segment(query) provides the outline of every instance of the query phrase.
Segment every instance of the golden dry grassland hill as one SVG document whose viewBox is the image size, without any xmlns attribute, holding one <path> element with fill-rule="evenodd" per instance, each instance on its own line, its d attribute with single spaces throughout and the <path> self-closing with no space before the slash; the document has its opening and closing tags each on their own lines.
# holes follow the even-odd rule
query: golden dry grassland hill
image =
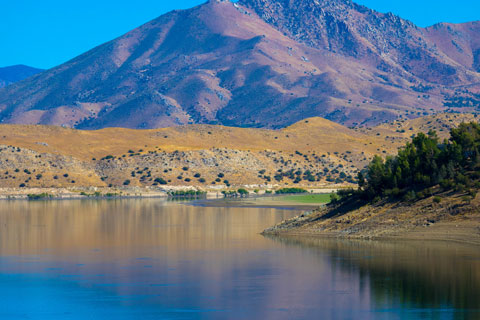
<svg viewBox="0 0 480 320">
<path fill-rule="evenodd" d="M 241 128 L 207 125 L 192 125 L 150 130 L 141 130 L 110 128 L 94 131 L 84 131 L 52 126 L 20 125 L 0 125 L 0 187 L 8 188 L 111 187 L 144 187 L 161 188 L 190 186 L 205 189 L 225 189 L 241 186 L 272 188 L 287 186 L 321 187 L 354 183 L 357 171 L 365 166 L 374 154 L 392 154 L 415 133 L 432 129 L 447 134 L 449 129 L 463 121 L 475 120 L 475 115 L 440 114 L 419 119 L 389 123 L 372 128 L 360 128 L 350 129 L 322 118 L 309 118 L 281 130 Z"/>
</svg>

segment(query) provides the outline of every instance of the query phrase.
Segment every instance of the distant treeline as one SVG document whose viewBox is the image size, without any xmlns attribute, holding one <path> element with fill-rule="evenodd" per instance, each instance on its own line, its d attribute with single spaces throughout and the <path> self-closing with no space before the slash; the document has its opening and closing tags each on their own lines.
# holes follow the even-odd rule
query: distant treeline
<svg viewBox="0 0 480 320">
<path fill-rule="evenodd" d="M 296 194 L 307 193 L 308 191 L 304 189 L 300 188 L 281 188 L 283 189 L 276 190 L 275 193 L 278 194 Z"/>
<path fill-rule="evenodd" d="M 420 133 L 398 151 L 398 156 L 384 158 L 376 155 L 371 163 L 358 175 L 359 191 L 351 190 L 340 195 L 345 197 L 353 194 L 357 194 L 366 200 L 370 201 L 388 197 L 410 201 L 432 195 L 434 186 L 436 192 L 452 191 L 463 192 L 472 198 L 480 187 L 480 124 L 471 122 L 462 124 L 457 128 L 451 130 L 450 139 L 440 142 L 435 131 L 431 131 L 427 134 Z"/>
</svg>

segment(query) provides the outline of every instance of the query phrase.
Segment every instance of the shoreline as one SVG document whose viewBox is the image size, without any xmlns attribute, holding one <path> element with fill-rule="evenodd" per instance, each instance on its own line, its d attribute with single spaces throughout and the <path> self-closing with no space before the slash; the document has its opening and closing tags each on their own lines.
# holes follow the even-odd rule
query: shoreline
<svg viewBox="0 0 480 320">
<path fill-rule="evenodd" d="M 384 203 L 377 205 L 366 205 L 356 208 L 347 208 L 342 212 L 340 206 L 331 206 L 305 212 L 298 216 L 280 223 L 265 230 L 261 234 L 265 236 L 282 237 L 307 237 L 364 240 L 393 240 L 438 241 L 464 243 L 480 246 L 480 198 L 478 197 L 470 203 L 462 203 L 460 199 L 453 197 L 441 204 L 435 204 L 430 197 L 413 204 L 393 203 Z"/>
<path fill-rule="evenodd" d="M 41 199 L 56 200 L 106 198 L 166 198 L 164 199 L 187 198 L 197 199 L 199 198 L 178 195 L 172 196 L 168 192 L 183 191 L 201 191 L 205 193 L 202 199 L 211 201 L 214 200 L 228 200 L 232 202 L 247 200 L 255 200 L 261 198 L 273 198 L 287 195 L 291 196 L 296 194 L 267 194 L 265 189 L 258 192 L 249 191 L 249 195 L 243 198 L 239 197 L 235 198 L 224 197 L 219 189 L 212 190 L 207 188 L 207 189 L 187 187 L 157 188 L 129 187 L 115 187 L 111 188 L 105 187 L 91 187 L 58 188 L 52 187 L 24 188 L 0 188 L 0 200 L 28 200 L 30 196 L 41 196 L 37 200 Z M 338 188 L 309 188 L 307 194 L 326 194 L 338 190 Z M 234 188 L 246 188 L 243 186 L 239 186 Z"/>
<path fill-rule="evenodd" d="M 374 242 L 384 241 L 397 242 L 395 241 L 408 242 L 410 241 L 415 242 L 423 241 L 443 243 L 451 243 L 469 245 L 480 247 L 480 236 L 475 237 L 472 239 L 470 233 L 463 231 L 451 233 L 446 237 L 430 230 L 416 230 L 416 231 L 387 236 L 375 236 L 371 237 L 359 236 L 354 235 L 350 236 L 343 235 L 339 233 L 325 233 L 291 232 L 279 233 L 261 232 L 260 234 L 266 237 L 271 238 L 290 239 L 288 238 L 307 239 L 343 240 L 368 241 L 376 241 Z M 442 227 L 447 228 L 451 228 L 452 224 L 443 224 Z M 470 224 L 470 221 L 465 224 Z M 459 226 L 462 227 L 469 227 L 467 226 Z"/>
<path fill-rule="evenodd" d="M 289 237 L 337 239 L 402 241 L 406 240 L 417 241 L 437 241 L 463 243 L 480 246 L 480 197 L 470 203 L 463 205 L 453 200 L 441 205 L 432 205 L 431 199 L 424 199 L 412 205 L 404 205 L 397 203 L 386 203 L 374 206 L 368 205 L 339 214 L 326 217 L 332 211 L 332 207 L 319 203 L 304 203 L 292 201 L 278 200 L 286 196 L 295 197 L 296 195 L 255 194 L 242 198 L 224 198 L 222 194 L 209 192 L 203 198 L 170 196 L 167 191 L 151 190 L 140 188 L 93 188 L 32 188 L 20 190 L 16 189 L 0 188 L 0 201 L 13 201 L 17 200 L 30 201 L 94 200 L 145 199 L 182 200 L 193 206 L 208 207 L 265 208 L 301 211 L 300 215 L 284 221 L 261 232 L 262 236 L 273 237 Z M 29 198 L 29 194 L 34 195 L 47 194 L 47 196 L 36 199 Z"/>
</svg>

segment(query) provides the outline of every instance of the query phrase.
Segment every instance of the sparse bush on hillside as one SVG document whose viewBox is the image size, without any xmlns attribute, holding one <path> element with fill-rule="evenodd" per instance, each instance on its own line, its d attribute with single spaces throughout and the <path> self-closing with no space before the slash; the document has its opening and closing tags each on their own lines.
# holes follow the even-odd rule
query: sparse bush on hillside
<svg viewBox="0 0 480 320">
<path fill-rule="evenodd" d="M 436 195 L 433 199 L 433 202 L 436 203 L 441 203 L 442 199 L 441 197 L 437 196 Z"/>
<path fill-rule="evenodd" d="M 163 185 L 167 185 L 168 183 L 167 181 L 162 178 L 156 178 L 154 181 L 155 183 Z"/>
</svg>

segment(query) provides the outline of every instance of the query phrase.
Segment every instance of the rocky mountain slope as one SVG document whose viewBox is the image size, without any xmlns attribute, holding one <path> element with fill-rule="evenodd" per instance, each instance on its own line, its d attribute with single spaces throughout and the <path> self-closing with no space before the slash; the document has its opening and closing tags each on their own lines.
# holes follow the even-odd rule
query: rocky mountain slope
<svg viewBox="0 0 480 320">
<path fill-rule="evenodd" d="M 85 129 L 95 129 L 107 127 L 154 128 L 196 123 L 251 127 L 281 128 L 309 117 L 320 116 L 345 125 L 373 125 L 388 120 L 413 118 L 444 109 L 469 110 L 480 108 L 480 36 L 480 23 L 471 23 L 459 25 L 441 24 L 424 29 L 394 15 L 379 13 L 346 0 L 243 0 L 236 2 L 213 0 L 189 10 L 170 12 L 112 41 L 98 47 L 64 64 L 22 82 L 0 90 L 0 120 L 5 123 L 62 125 Z"/>
<path fill-rule="evenodd" d="M 16 65 L 12 66 L 0 68 L 0 89 L 8 85 L 25 79 L 29 77 L 44 71 L 44 70 L 31 67 L 23 65 Z"/>
</svg>

